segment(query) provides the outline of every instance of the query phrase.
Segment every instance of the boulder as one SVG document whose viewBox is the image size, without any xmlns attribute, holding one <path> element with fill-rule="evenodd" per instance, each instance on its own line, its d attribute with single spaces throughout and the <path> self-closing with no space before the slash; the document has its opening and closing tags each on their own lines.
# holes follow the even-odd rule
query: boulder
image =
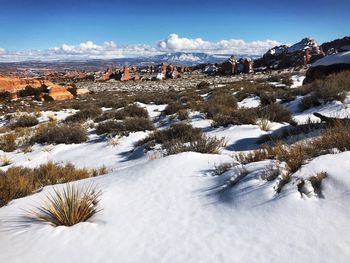
<svg viewBox="0 0 350 263">
<path fill-rule="evenodd" d="M 91 92 L 87 89 L 81 88 L 78 88 L 77 91 L 77 95 L 81 95 L 80 96 L 89 94 Z"/>
<path fill-rule="evenodd" d="M 52 85 L 49 89 L 48 95 L 54 100 L 56 101 L 69 100 L 74 98 L 74 96 L 68 91 L 66 87 L 57 85 L 53 86 Z"/>
</svg>

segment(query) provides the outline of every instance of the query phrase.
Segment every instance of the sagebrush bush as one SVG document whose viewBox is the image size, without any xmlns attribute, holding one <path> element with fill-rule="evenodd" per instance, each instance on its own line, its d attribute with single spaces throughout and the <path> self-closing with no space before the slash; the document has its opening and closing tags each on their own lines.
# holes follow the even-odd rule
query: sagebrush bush
<svg viewBox="0 0 350 263">
<path fill-rule="evenodd" d="M 255 123 L 257 119 L 257 110 L 254 108 L 241 108 L 233 111 L 229 114 L 218 114 L 213 117 L 213 121 L 212 125 L 213 127 L 217 127 L 221 126 L 226 127 L 229 125 L 236 125 L 251 124 L 255 124 Z"/>
<path fill-rule="evenodd" d="M 81 222 L 85 222 L 86 221 L 100 210 L 98 206 L 102 192 L 97 190 L 93 187 L 89 187 L 81 189 L 69 184 L 62 190 L 53 189 L 54 193 L 46 196 L 46 200 L 42 206 L 38 207 L 36 211 L 31 212 L 30 216 L 32 219 L 50 223 L 55 226 L 71 226 Z"/>
<path fill-rule="evenodd" d="M 11 152 L 15 150 L 16 150 L 17 146 L 16 142 L 17 138 L 17 135 L 14 133 L 9 133 L 2 135 L 0 138 L 0 150 L 2 150 L 5 152 Z"/>
<path fill-rule="evenodd" d="M 129 105 L 115 112 L 115 119 L 121 119 L 119 120 L 125 119 L 129 117 L 135 117 L 144 118 L 148 118 L 148 114 L 147 110 L 141 107 L 136 104 L 131 104 L 133 105 Z"/>
<path fill-rule="evenodd" d="M 220 92 L 216 91 L 218 92 L 213 93 L 209 98 L 203 105 L 204 109 L 203 110 L 206 114 L 208 118 L 213 118 L 217 115 L 230 115 L 233 111 L 237 109 L 237 99 L 231 94 L 227 92 Z"/>
<path fill-rule="evenodd" d="M 292 113 L 287 109 L 281 105 L 277 103 L 274 103 L 264 107 L 259 111 L 261 117 L 266 118 L 273 122 L 286 122 L 295 125 L 296 123 L 293 118 Z"/>
<path fill-rule="evenodd" d="M 85 106 L 81 106 L 80 111 L 79 111 L 72 115 L 67 117 L 65 121 L 68 122 L 83 122 L 89 119 L 93 119 L 100 115 L 102 112 L 101 108 L 95 105 L 91 104 L 86 104 Z"/>
<path fill-rule="evenodd" d="M 130 132 L 153 130 L 154 128 L 153 123 L 147 118 L 141 118 L 138 117 L 134 118 L 128 118 L 123 121 L 110 120 L 102 122 L 99 123 L 96 128 L 96 132 L 98 135 L 105 134 L 122 135 L 127 134 Z"/>
<path fill-rule="evenodd" d="M 19 97 L 36 96 L 40 96 L 40 95 L 43 91 L 43 89 L 41 88 L 34 88 L 30 86 L 26 86 L 23 90 L 18 91 L 18 93 L 17 93 Z"/>
<path fill-rule="evenodd" d="M 125 130 L 125 126 L 123 122 L 119 121 L 111 120 L 107 120 L 109 121 L 105 121 L 98 124 L 96 128 L 96 132 L 98 135 L 107 134 L 120 134 L 124 132 Z"/>
<path fill-rule="evenodd" d="M 72 144 L 77 143 L 75 144 L 86 142 L 88 138 L 86 131 L 81 125 L 77 124 L 63 124 L 59 125 L 53 124 L 55 125 L 42 125 L 37 128 L 35 133 L 31 140 L 32 143 L 49 144 Z"/>
<path fill-rule="evenodd" d="M 167 115 L 171 115 L 177 113 L 179 110 L 184 109 L 184 104 L 183 106 L 180 102 L 176 101 L 174 102 L 172 102 L 168 104 L 164 110 L 164 113 Z"/>
<path fill-rule="evenodd" d="M 12 128 L 23 127 L 31 127 L 37 125 L 39 123 L 36 117 L 35 117 L 31 115 L 26 114 L 19 117 L 11 126 Z"/>
<path fill-rule="evenodd" d="M 336 100 L 340 101 L 344 101 L 346 97 L 346 93 L 350 91 L 350 71 L 343 71 L 343 72 L 332 74 L 328 76 L 324 79 L 319 79 L 307 85 L 310 92 L 314 92 L 308 96 L 304 97 L 301 101 L 299 105 L 299 110 L 303 111 L 312 107 L 320 105 L 324 103 Z"/>
</svg>

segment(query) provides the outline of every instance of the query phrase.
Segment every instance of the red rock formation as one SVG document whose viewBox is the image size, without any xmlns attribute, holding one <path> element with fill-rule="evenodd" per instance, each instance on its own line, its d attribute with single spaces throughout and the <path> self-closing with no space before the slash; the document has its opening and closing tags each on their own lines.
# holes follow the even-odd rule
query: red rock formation
<svg viewBox="0 0 350 263">
<path fill-rule="evenodd" d="M 130 80 L 130 70 L 128 66 L 125 66 L 123 69 L 122 75 L 120 80 L 122 81 L 126 81 Z"/>
<path fill-rule="evenodd" d="M 103 82 L 109 80 L 112 74 L 113 74 L 113 70 L 111 66 L 109 67 L 108 68 L 98 81 L 99 81 Z"/>
<path fill-rule="evenodd" d="M 55 86 L 50 87 L 48 95 L 54 99 L 55 101 L 68 100 L 73 99 L 74 97 L 67 89 L 67 88 L 63 86 L 55 85 Z"/>
<path fill-rule="evenodd" d="M 46 80 L 32 79 L 23 79 L 12 77 L 0 77 L 0 91 L 7 91 L 11 93 L 15 93 L 20 90 L 24 89 L 26 86 L 30 86 L 34 88 L 38 88 L 42 86 L 42 85 L 51 86 L 55 85 L 51 82 Z"/>
</svg>

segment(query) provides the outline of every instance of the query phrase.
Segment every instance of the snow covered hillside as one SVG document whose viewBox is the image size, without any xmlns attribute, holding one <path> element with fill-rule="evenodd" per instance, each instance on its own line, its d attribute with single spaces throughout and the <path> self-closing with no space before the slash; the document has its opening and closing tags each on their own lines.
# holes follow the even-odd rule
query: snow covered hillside
<svg viewBox="0 0 350 263">
<path fill-rule="evenodd" d="M 348 132 L 334 128 L 342 136 L 330 141 L 329 129 L 313 113 L 318 112 L 328 117 L 347 117 L 350 112 L 350 97 L 345 91 L 343 100 L 339 92 L 331 100 L 309 101 L 309 97 L 324 93 L 316 87 L 302 86 L 303 74 L 287 72 L 277 77 L 277 81 L 271 82 L 271 76 L 256 75 L 261 79 L 243 80 L 210 84 L 201 82 L 197 87 L 165 91 L 136 91 L 93 94 L 91 98 L 79 101 L 80 110 L 41 110 L 37 125 L 13 129 L 19 110 L 1 119 L 1 137 L 12 133 L 18 136 L 15 150 L 5 149 L 0 139 L 0 154 L 4 160 L 0 176 L 5 176 L 6 171 L 16 166 L 34 168 L 51 161 L 58 163 L 70 163 L 79 168 L 107 168 L 107 174 L 84 179 L 69 183 L 79 188 L 92 185 L 103 192 L 98 207 L 102 209 L 86 221 L 72 226 L 55 226 L 28 218 L 29 212 L 42 204 L 46 196 L 64 188 L 66 184 L 46 185 L 29 195 L 14 199 L 0 208 L 0 262 L 14 263 L 31 262 L 39 263 L 98 262 L 268 262 L 334 262 L 345 263 L 349 261 L 350 251 L 349 221 L 350 217 L 350 152 L 348 148 Z M 24 137 L 36 134 L 49 127 L 65 127 L 70 121 L 87 131 L 87 140 L 79 143 L 43 143 L 34 136 L 29 141 Z M 294 171 L 291 166 L 300 156 L 304 157 Z M 24 150 L 22 140 L 30 145 L 30 150 Z M 342 83 L 345 78 L 342 74 L 335 83 Z M 320 181 L 313 181 L 319 174 L 324 175 Z M 267 146 L 258 141 L 267 137 Z M 219 142 L 216 148 L 203 147 Z M 181 132 L 170 130 L 177 125 Z M 84 106 L 89 117 L 79 113 L 84 111 Z M 169 148 L 171 143 L 178 147 Z M 346 146 L 337 147 L 341 142 Z M 191 139 L 183 141 L 187 135 Z"/>
</svg>

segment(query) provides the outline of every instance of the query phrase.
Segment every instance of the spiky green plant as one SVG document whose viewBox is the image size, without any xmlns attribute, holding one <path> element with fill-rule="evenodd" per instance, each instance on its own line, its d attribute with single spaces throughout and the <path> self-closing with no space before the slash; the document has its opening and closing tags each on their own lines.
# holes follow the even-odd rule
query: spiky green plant
<svg viewBox="0 0 350 263">
<path fill-rule="evenodd" d="M 54 189 L 54 193 L 47 195 L 44 204 L 35 211 L 32 214 L 33 219 L 50 223 L 55 226 L 71 226 L 87 220 L 102 209 L 97 208 L 100 200 L 101 191 L 96 191 L 95 187 L 91 186 L 80 189 L 68 183 L 61 191 Z"/>
</svg>

